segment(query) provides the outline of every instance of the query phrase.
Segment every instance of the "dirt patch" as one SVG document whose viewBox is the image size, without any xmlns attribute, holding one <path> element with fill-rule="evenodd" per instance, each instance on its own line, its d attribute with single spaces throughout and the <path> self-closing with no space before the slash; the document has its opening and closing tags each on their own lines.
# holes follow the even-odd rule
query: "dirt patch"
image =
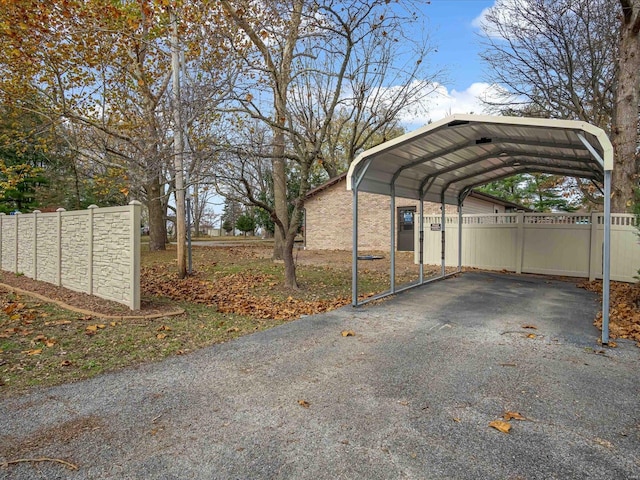
<svg viewBox="0 0 640 480">
<path fill-rule="evenodd" d="M 20 457 L 24 457 L 44 452 L 51 447 L 57 447 L 68 444 L 73 440 L 83 435 L 90 434 L 95 436 L 95 431 L 105 428 L 106 424 L 101 418 L 94 416 L 88 416 L 76 418 L 52 427 L 39 429 L 28 436 L 24 438 L 4 437 L 0 443 L 0 457 L 10 460 Z"/>
<path fill-rule="evenodd" d="M 61 287 L 45 282 L 34 280 L 23 275 L 17 275 L 1 271 L 0 282 L 10 287 L 15 287 L 28 292 L 33 292 L 47 298 L 80 309 L 86 310 L 100 315 L 117 316 L 140 316 L 169 314 L 175 310 L 175 306 L 156 300 L 158 299 L 142 298 L 140 310 L 133 310 L 122 304 L 95 296 Z"/>
</svg>

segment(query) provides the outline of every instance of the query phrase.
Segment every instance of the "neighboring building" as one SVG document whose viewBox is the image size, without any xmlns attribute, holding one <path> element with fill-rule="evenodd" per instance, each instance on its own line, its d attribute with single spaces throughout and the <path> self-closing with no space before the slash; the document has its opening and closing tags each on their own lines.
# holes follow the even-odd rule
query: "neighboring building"
<svg viewBox="0 0 640 480">
<path fill-rule="evenodd" d="M 352 250 L 352 192 L 346 190 L 346 172 L 309 191 L 305 201 L 305 248 L 314 250 L 323 249 Z M 390 197 L 366 193 L 359 193 L 358 205 L 359 215 L 359 248 L 366 250 L 389 250 L 389 237 Z M 402 251 L 414 251 L 414 244 L 413 218 L 419 209 L 419 201 L 400 198 L 396 198 L 396 249 Z M 505 213 L 517 210 L 528 210 L 516 204 L 482 193 L 473 191 L 464 202 L 463 214 L 494 213 Z M 441 210 L 440 204 L 424 202 L 424 215 L 439 214 Z M 456 213 L 457 207 L 447 204 L 446 213 Z"/>
</svg>

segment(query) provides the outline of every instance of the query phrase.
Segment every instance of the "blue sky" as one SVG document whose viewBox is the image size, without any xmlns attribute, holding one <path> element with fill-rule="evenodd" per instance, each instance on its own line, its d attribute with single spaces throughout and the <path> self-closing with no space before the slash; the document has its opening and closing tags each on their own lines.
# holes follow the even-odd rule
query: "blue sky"
<svg viewBox="0 0 640 480">
<path fill-rule="evenodd" d="M 422 10 L 428 14 L 428 25 L 432 42 L 439 49 L 431 58 L 433 65 L 447 69 L 446 78 L 439 87 L 437 94 L 433 95 L 425 109 L 428 113 L 424 116 L 417 117 L 408 115 L 402 120 L 406 127 L 412 129 L 426 124 L 429 120 L 436 121 L 451 113 L 482 113 L 483 107 L 478 96 L 491 96 L 492 88 L 487 81 L 483 65 L 478 54 L 483 48 L 481 44 L 479 21 L 484 11 L 495 4 L 495 0 L 433 0 Z"/>
<path fill-rule="evenodd" d="M 478 54 L 482 50 L 478 33 L 478 29 L 473 23 L 482 14 L 483 10 L 493 5 L 493 0 L 432 0 L 430 5 L 425 10 L 429 15 L 429 22 L 432 28 L 433 41 L 438 45 L 438 52 L 434 58 L 435 62 L 448 67 L 451 81 L 447 83 L 447 87 L 460 91 L 466 89 L 473 83 L 482 80 L 482 67 Z"/>
</svg>

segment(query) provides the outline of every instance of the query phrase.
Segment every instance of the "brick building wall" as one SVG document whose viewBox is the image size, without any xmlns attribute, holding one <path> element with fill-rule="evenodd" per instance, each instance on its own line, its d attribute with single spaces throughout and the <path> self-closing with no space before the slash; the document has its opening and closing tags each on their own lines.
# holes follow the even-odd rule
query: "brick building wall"
<svg viewBox="0 0 640 480">
<path fill-rule="evenodd" d="M 307 199 L 305 203 L 306 216 L 305 227 L 305 245 L 307 249 L 325 249 L 352 250 L 352 192 L 346 190 L 346 180 L 341 180 Z M 359 213 L 359 248 L 363 250 L 389 250 L 389 240 L 390 197 L 366 193 L 359 193 L 358 197 Z M 419 202 L 415 200 L 396 198 L 396 207 L 414 206 L 419 210 Z M 425 214 L 435 214 L 440 212 L 440 205 L 425 202 L 424 207 Z M 447 213 L 455 213 L 456 208 L 452 206 L 447 206 Z"/>
<path fill-rule="evenodd" d="M 305 248 L 312 250 L 330 249 L 341 250 L 352 250 L 352 192 L 346 190 L 346 179 L 342 178 L 325 188 L 321 187 L 308 197 L 305 203 Z M 361 192 L 358 196 L 359 213 L 358 244 L 360 250 L 389 250 L 390 197 Z M 504 213 L 504 206 L 468 197 L 463 208 L 463 213 Z M 410 199 L 396 198 L 396 208 L 416 206 L 416 214 L 419 210 L 419 201 Z M 440 204 L 424 202 L 424 215 L 440 214 Z M 446 205 L 446 214 L 453 214 L 457 212 L 457 206 Z"/>
</svg>

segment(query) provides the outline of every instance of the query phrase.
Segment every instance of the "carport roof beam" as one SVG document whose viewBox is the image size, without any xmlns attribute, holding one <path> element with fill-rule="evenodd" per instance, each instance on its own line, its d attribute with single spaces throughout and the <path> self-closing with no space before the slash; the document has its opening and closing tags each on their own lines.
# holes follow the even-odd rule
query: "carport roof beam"
<svg viewBox="0 0 640 480">
<path fill-rule="evenodd" d="M 347 190 L 354 190 L 354 197 L 360 192 L 379 194 L 456 205 L 468 192 L 472 186 L 486 183 L 521 172 L 543 172 L 603 181 L 605 194 L 605 225 L 603 267 L 603 343 L 608 343 L 609 289 L 610 182 L 613 165 L 613 148 L 604 130 L 585 122 L 566 120 L 516 117 L 456 114 L 377 146 L 362 153 L 351 163 L 347 176 Z M 514 156 L 521 160 L 521 165 L 506 166 Z M 505 168 L 511 168 L 513 173 L 505 172 Z M 357 260 L 352 267 L 357 270 Z M 352 302 L 357 305 L 357 297 Z"/>
</svg>

